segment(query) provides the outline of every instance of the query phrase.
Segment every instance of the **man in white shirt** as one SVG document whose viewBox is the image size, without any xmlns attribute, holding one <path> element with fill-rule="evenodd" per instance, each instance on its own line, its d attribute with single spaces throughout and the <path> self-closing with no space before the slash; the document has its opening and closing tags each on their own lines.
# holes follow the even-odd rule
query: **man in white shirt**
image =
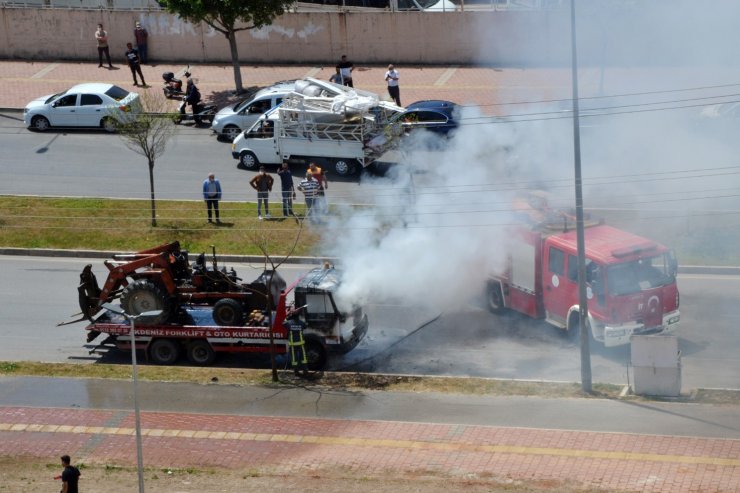
<svg viewBox="0 0 740 493">
<path fill-rule="evenodd" d="M 390 64 L 386 73 L 385 74 L 385 79 L 387 82 L 389 96 L 394 100 L 396 105 L 401 106 L 400 96 L 399 79 L 399 74 L 397 70 L 395 70 L 394 65 Z"/>
</svg>

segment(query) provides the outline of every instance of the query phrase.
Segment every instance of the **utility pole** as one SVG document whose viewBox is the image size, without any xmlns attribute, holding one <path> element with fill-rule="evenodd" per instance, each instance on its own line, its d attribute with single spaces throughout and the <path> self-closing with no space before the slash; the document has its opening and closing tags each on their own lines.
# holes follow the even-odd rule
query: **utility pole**
<svg viewBox="0 0 740 493">
<path fill-rule="evenodd" d="M 580 145 L 579 101 L 578 88 L 578 74 L 576 30 L 575 0 L 570 0 L 571 11 L 572 91 L 573 125 L 574 131 L 574 150 L 576 217 L 577 241 L 579 304 L 579 325 L 582 387 L 583 392 L 592 393 L 592 382 L 588 326 L 587 322 L 588 316 L 586 287 L 584 221 Z"/>
</svg>

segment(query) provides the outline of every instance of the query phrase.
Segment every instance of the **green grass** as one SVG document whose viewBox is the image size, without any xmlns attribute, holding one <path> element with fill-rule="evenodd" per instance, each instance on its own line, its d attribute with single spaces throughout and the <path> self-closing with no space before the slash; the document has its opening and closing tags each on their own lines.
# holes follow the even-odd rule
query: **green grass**
<svg viewBox="0 0 740 493">
<path fill-rule="evenodd" d="M 219 254 L 262 255 L 261 247 L 273 255 L 288 255 L 298 237 L 293 256 L 322 256 L 320 231 L 308 224 L 302 228 L 294 219 L 266 221 L 257 220 L 255 203 L 221 202 L 223 226 L 215 226 L 206 222 L 205 205 L 200 201 L 156 200 L 157 226 L 152 228 L 150 202 L 146 200 L 129 200 L 0 196 L 0 217 L 1 247 L 135 251 L 178 240 L 184 249 L 194 253 L 209 252 L 214 244 Z M 675 250 L 681 265 L 740 265 L 740 250 L 735 247 L 740 241 L 740 227 L 701 218 L 653 221 L 642 220 L 636 212 L 598 211 L 608 224 L 658 241 Z M 305 212 L 301 200 L 295 202 L 296 213 L 300 216 Z"/>
<path fill-rule="evenodd" d="M 131 251 L 149 248 L 178 239 L 182 247 L 192 252 L 210 252 L 210 245 L 215 245 L 220 253 L 248 255 L 261 255 L 260 245 L 272 255 L 284 255 L 290 253 L 298 237 L 298 242 L 292 255 L 319 255 L 317 248 L 319 237 L 314 226 L 301 227 L 295 219 L 264 221 L 257 220 L 256 203 L 221 202 L 222 226 L 207 223 L 204 202 L 156 200 L 157 226 L 152 228 L 150 200 L 125 200 L 70 198 L 20 197 L 0 196 L 0 230 L 2 234 L 1 247 Z M 303 204 L 296 204 L 296 214 L 303 215 Z"/>
</svg>

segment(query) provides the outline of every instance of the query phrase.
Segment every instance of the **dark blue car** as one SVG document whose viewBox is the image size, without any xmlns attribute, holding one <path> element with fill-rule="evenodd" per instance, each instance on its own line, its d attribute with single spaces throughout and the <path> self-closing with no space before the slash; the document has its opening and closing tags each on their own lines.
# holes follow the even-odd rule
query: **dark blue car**
<svg viewBox="0 0 740 493">
<path fill-rule="evenodd" d="M 430 131 L 441 134 L 446 135 L 458 127 L 458 106 L 453 102 L 441 100 L 424 100 L 415 102 L 406 107 L 405 111 L 395 116 L 391 120 L 391 124 L 400 123 L 406 133 L 417 128 L 423 128 Z"/>
</svg>

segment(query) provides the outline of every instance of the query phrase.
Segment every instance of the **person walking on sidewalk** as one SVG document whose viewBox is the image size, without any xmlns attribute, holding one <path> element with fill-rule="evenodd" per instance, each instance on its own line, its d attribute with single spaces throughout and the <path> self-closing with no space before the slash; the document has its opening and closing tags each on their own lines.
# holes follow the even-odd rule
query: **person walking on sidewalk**
<svg viewBox="0 0 740 493">
<path fill-rule="evenodd" d="M 125 53 L 128 65 L 131 71 L 134 80 L 133 85 L 138 87 L 137 72 L 140 77 L 142 81 L 142 86 L 146 86 L 146 85 L 140 64 L 139 54 L 138 50 L 133 48 L 132 43 L 127 43 L 127 50 Z"/>
<path fill-rule="evenodd" d="M 148 33 L 146 29 L 142 27 L 139 21 L 135 22 L 134 36 L 136 44 L 136 49 L 138 50 L 140 58 L 140 63 L 145 65 L 148 61 L 148 53 L 147 49 Z"/>
<path fill-rule="evenodd" d="M 61 475 L 55 476 L 54 479 L 62 479 L 62 486 L 61 493 L 79 493 L 78 485 L 78 481 L 81 474 L 77 467 L 71 465 L 71 459 L 69 455 L 63 455 L 61 458 L 61 462 L 64 469 Z"/>
<path fill-rule="evenodd" d="M 292 202 L 296 195 L 292 175 L 287 161 L 284 161 L 278 171 L 281 182 L 282 204 L 283 217 L 294 216 L 292 208 Z"/>
<path fill-rule="evenodd" d="M 393 64 L 389 64 L 387 72 L 385 74 L 385 79 L 387 82 L 387 86 L 388 92 L 390 96 L 395 102 L 396 106 L 401 106 L 400 96 L 399 79 L 399 73 L 395 69 Z"/>
<path fill-rule="evenodd" d="M 97 25 L 97 30 L 95 33 L 95 37 L 97 42 L 97 46 L 99 58 L 99 68 L 103 66 L 103 54 L 105 54 L 109 69 L 113 68 L 109 51 L 108 41 L 108 37 L 107 33 L 103 28 L 103 24 L 101 23 Z"/>
<path fill-rule="evenodd" d="M 214 173 L 210 173 L 207 178 L 203 183 L 202 190 L 207 209 L 208 223 L 212 223 L 212 208 L 215 213 L 216 224 L 221 224 L 219 214 L 219 200 L 221 199 L 222 193 L 220 182 L 216 177 Z"/>
<path fill-rule="evenodd" d="M 258 204 L 257 209 L 258 215 L 258 219 L 262 219 L 262 206 L 264 203 L 265 215 L 266 218 L 270 218 L 268 199 L 270 190 L 271 191 L 274 181 L 271 175 L 267 174 L 264 166 L 261 166 L 258 174 L 253 177 L 249 184 L 257 191 Z"/>
</svg>

